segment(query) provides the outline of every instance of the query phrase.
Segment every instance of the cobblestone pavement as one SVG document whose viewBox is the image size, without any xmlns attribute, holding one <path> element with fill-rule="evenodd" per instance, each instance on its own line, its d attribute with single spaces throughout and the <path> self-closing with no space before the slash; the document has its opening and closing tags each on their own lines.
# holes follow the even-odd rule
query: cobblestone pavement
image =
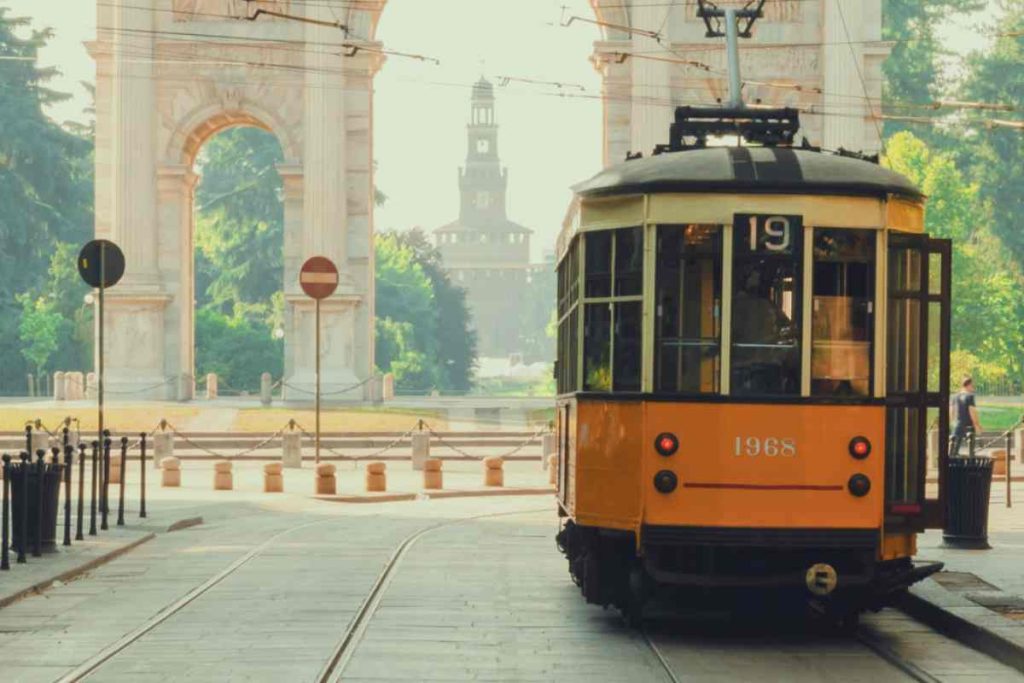
<svg viewBox="0 0 1024 683">
<path fill-rule="evenodd" d="M 155 619 L 164 619 L 97 668 L 89 681 L 314 681 L 395 550 L 412 532 L 432 528 L 410 547 L 382 592 L 378 607 L 341 662 L 343 681 L 667 681 L 663 666 L 643 636 L 626 628 L 616 613 L 584 604 L 552 542 L 556 522 L 550 497 L 429 501 L 353 506 L 310 500 L 261 505 L 245 499 L 228 499 L 204 508 L 205 525 L 163 535 L 78 579 L 0 609 L 0 681 L 55 681 Z M 907 677 L 855 639 L 809 633 L 736 632 L 735 624 L 661 618 L 649 624 L 650 637 L 681 681 L 729 681 L 755 677 L 760 681 L 900 681 Z M 888 610 L 868 623 L 890 646 L 941 680 L 1016 680 L 1016 674 Z M 245 563 L 176 612 L 167 608 L 246 558 Z"/>
</svg>

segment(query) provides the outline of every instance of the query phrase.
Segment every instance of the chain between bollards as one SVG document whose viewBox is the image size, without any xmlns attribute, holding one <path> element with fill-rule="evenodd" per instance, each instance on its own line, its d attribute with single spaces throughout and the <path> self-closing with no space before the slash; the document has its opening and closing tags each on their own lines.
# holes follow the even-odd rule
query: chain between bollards
<svg viewBox="0 0 1024 683">
<path fill-rule="evenodd" d="M 99 444 L 95 439 L 92 443 L 92 469 L 91 486 L 90 509 L 90 523 L 89 536 L 97 536 L 96 518 L 97 510 L 97 503 L 96 499 L 98 490 L 98 484 L 97 480 L 98 472 Z"/>
<path fill-rule="evenodd" d="M 140 463 L 141 467 L 140 478 L 140 518 L 146 518 L 146 437 L 146 433 L 140 434 Z"/>
<path fill-rule="evenodd" d="M 71 520 L 72 516 L 71 505 L 72 479 L 74 448 L 66 442 L 64 448 L 65 453 L 64 476 L 65 497 L 64 506 L 64 535 L 63 546 L 71 546 Z"/>
<path fill-rule="evenodd" d="M 4 453 L 2 457 L 3 477 L 2 504 L 2 511 L 0 511 L 0 525 L 2 525 L 2 548 L 0 548 L 0 570 L 10 570 L 9 555 L 9 502 L 10 496 L 11 456 Z"/>
<path fill-rule="evenodd" d="M 117 526 L 124 526 L 125 483 L 127 470 L 126 466 L 128 442 L 128 438 L 124 436 L 121 439 L 120 468 L 121 475 L 119 478 L 119 492 L 118 513 Z"/>
</svg>

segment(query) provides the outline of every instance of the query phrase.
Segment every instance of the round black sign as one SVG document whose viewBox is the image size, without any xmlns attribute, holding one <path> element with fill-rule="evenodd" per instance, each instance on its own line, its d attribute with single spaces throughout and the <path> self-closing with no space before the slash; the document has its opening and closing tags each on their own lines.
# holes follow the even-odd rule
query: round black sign
<svg viewBox="0 0 1024 683">
<path fill-rule="evenodd" d="M 89 285 L 95 288 L 101 287 L 108 288 L 118 283 L 124 274 L 125 266 L 124 254 L 118 246 L 109 240 L 97 239 L 87 243 L 80 252 L 78 259 L 78 270 L 83 280 Z"/>
</svg>

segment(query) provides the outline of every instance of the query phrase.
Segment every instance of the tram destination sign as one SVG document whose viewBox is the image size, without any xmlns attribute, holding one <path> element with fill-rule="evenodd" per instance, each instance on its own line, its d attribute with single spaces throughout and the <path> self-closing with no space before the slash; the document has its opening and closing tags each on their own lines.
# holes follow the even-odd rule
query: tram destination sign
<svg viewBox="0 0 1024 683">
<path fill-rule="evenodd" d="M 316 256 L 307 260 L 301 268 L 299 280 L 301 288 L 309 297 L 318 300 L 327 298 L 333 294 L 337 288 L 339 281 L 338 269 L 330 259 L 320 256 Z"/>
<path fill-rule="evenodd" d="M 768 255 L 792 255 L 800 243 L 803 227 L 803 216 L 789 215 L 757 214 L 734 214 L 734 245 L 740 253 Z"/>
</svg>

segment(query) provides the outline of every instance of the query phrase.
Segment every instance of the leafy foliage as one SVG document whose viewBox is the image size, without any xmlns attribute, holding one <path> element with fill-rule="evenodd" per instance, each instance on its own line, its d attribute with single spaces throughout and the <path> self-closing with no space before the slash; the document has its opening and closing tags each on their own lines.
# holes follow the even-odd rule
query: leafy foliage
<svg viewBox="0 0 1024 683">
<path fill-rule="evenodd" d="M 1020 303 L 1017 295 L 1022 281 L 1020 270 L 1001 248 L 1001 242 L 992 234 L 990 205 L 982 199 L 979 183 L 970 183 L 956 165 L 951 153 L 934 150 L 911 133 L 901 132 L 889 140 L 887 164 L 916 183 L 929 197 L 926 219 L 926 230 L 931 236 L 953 239 L 952 328 L 952 345 L 962 366 L 973 362 L 978 372 L 988 367 L 988 379 L 993 379 L 991 368 L 1019 372 L 1024 360 L 1018 341 L 1022 332 Z"/>
<path fill-rule="evenodd" d="M 29 30 L 29 19 L 9 17 L 7 8 L 0 7 L 0 86 L 0 230 L 0 271 L 5 275 L 0 281 L 0 354 L 5 362 L 0 367 L 0 387 L 9 392 L 24 389 L 26 372 L 52 370 L 55 363 L 66 363 L 66 370 L 83 367 L 70 361 L 77 355 L 66 350 L 72 342 L 64 332 L 82 306 L 82 289 L 47 282 L 54 273 L 50 263 L 67 254 L 58 246 L 62 241 L 80 246 L 92 232 L 92 140 L 61 128 L 46 116 L 42 107 L 67 97 L 45 87 L 56 71 L 38 68 L 36 61 L 39 50 L 51 36 L 50 32 L 31 31 L 27 39 L 18 35 Z"/>
<path fill-rule="evenodd" d="M 202 354 L 200 377 L 211 372 L 217 374 L 220 387 L 224 393 L 239 391 L 259 391 L 261 373 L 268 372 L 279 378 L 283 371 L 283 341 L 272 338 L 272 331 L 268 326 L 253 322 L 241 316 L 231 317 L 207 308 L 196 312 L 196 343 Z"/>
</svg>

